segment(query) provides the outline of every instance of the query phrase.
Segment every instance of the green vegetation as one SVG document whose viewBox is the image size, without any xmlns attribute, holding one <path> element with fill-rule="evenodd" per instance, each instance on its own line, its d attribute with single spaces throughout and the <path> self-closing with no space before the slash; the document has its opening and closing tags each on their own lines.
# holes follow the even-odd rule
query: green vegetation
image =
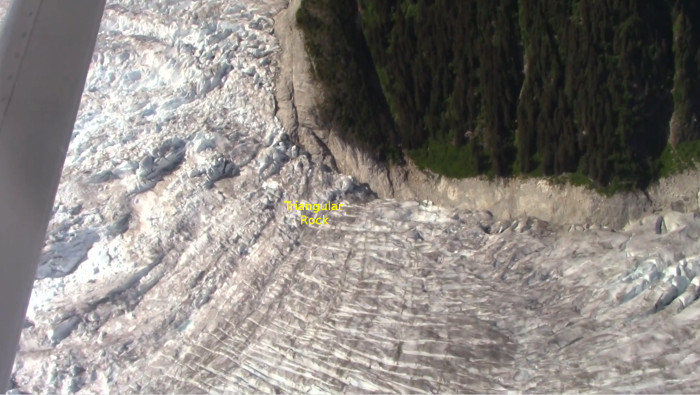
<svg viewBox="0 0 700 395">
<path fill-rule="evenodd" d="M 689 169 L 697 168 L 698 164 L 700 164 L 700 140 L 696 140 L 692 141 L 680 143 L 674 148 L 670 145 L 668 145 L 661 155 L 660 160 L 661 165 L 660 174 L 663 177 L 682 172 Z"/>
<path fill-rule="evenodd" d="M 470 159 L 472 157 L 469 146 L 457 146 L 446 143 L 431 142 L 425 147 L 409 151 L 409 155 L 419 168 L 423 169 L 428 168 L 437 173 L 453 178 L 458 178 L 471 177 L 479 175 Z"/>
<path fill-rule="evenodd" d="M 592 180 L 585 176 L 579 173 L 566 173 L 559 175 L 553 176 L 549 179 L 555 185 L 563 185 L 565 184 L 577 186 L 583 186 L 589 188 L 594 188 L 594 184 Z"/>
<path fill-rule="evenodd" d="M 593 186 L 607 193 L 630 188 L 644 188 L 653 178 L 686 168 L 698 158 L 700 130 L 700 2 L 693 0 L 469 0 L 303 0 L 298 16 L 317 75 L 329 94 L 321 108 L 324 118 L 338 127 L 350 139 L 394 160 L 402 149 L 419 165 L 450 177 L 531 175 L 556 176 L 553 180 Z"/>
</svg>

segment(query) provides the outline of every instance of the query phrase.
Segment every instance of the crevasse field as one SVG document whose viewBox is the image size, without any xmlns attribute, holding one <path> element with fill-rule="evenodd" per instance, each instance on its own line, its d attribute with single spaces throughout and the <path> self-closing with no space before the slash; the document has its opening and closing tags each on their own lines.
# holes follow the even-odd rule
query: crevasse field
<svg viewBox="0 0 700 395">
<path fill-rule="evenodd" d="M 273 32 L 273 17 L 286 5 L 283 0 L 193 1 L 109 0 L 50 224 L 14 370 L 13 387 L 24 392 L 241 392 L 450 393 L 512 391 L 549 392 L 572 391 L 695 391 L 698 387 L 700 304 L 695 301 L 700 283 L 700 220 L 691 214 L 667 213 L 660 233 L 656 215 L 617 231 L 589 225 L 556 227 L 534 218 L 502 219 L 485 212 L 455 211 L 423 202 L 379 200 L 366 188 L 316 162 L 288 138 L 275 117 L 274 78 L 278 70 L 278 48 Z M 343 210 L 327 212 L 329 226 L 300 225 L 299 212 L 286 210 L 285 200 L 313 203 L 343 202 Z"/>
</svg>

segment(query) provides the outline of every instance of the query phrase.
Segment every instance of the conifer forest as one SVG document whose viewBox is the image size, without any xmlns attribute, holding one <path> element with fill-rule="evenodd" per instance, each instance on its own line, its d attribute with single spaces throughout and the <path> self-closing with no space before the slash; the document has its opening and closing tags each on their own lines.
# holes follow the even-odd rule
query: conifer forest
<svg viewBox="0 0 700 395">
<path fill-rule="evenodd" d="M 700 132 L 700 1 L 684 0 L 303 0 L 296 19 L 302 28 L 314 75 L 325 90 L 319 109 L 323 120 L 350 141 L 389 161 L 401 161 L 405 152 L 420 166 L 451 177 L 486 176 L 552 176 L 566 173 L 598 187 L 644 188 L 651 181 L 698 157 Z"/>
</svg>

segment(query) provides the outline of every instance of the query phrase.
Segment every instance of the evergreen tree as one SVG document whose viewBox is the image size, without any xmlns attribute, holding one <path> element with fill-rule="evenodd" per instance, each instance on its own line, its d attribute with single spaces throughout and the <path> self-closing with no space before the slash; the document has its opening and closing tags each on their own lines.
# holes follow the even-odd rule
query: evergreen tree
<svg viewBox="0 0 700 395">
<path fill-rule="evenodd" d="M 612 183 L 644 187 L 658 172 L 659 158 L 668 140 L 675 144 L 700 138 L 700 5 L 694 0 L 476 0 L 470 1 L 424 0 L 303 0 L 298 20 L 307 33 L 307 47 L 330 94 L 322 107 L 329 118 L 346 130 L 346 135 L 384 150 L 400 144 L 429 167 L 464 175 L 482 174 L 509 175 L 514 168 L 520 173 L 557 174 L 576 171 L 602 186 Z M 459 163 L 459 170 L 449 162 Z"/>
</svg>

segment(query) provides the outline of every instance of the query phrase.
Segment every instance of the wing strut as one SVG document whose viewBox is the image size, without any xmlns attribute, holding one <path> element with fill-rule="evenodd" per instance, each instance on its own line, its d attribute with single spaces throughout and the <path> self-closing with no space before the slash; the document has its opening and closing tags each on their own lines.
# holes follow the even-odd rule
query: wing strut
<svg viewBox="0 0 700 395">
<path fill-rule="evenodd" d="M 0 393 L 7 390 L 37 266 L 68 146 L 76 117 L 106 0 L 15 0 L 9 11 L 0 41 Z"/>
</svg>

